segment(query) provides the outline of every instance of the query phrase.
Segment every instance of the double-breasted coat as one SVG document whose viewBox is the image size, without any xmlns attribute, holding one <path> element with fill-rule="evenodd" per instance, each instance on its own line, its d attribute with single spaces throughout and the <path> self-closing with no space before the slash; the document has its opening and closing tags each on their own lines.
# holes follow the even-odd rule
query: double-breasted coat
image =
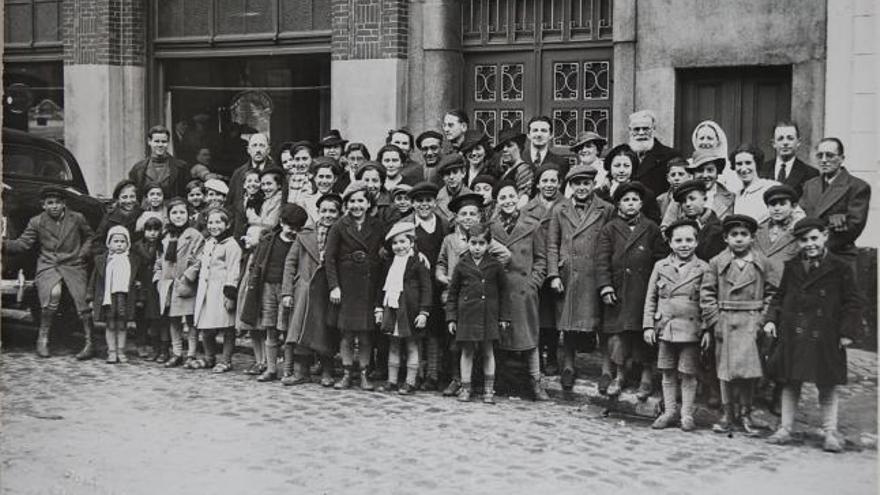
<svg viewBox="0 0 880 495">
<path fill-rule="evenodd" d="M 399 295 L 398 308 L 391 308 L 383 304 L 385 293 L 383 289 L 384 283 L 380 284 L 380 288 L 377 294 L 376 307 L 383 309 L 381 329 L 384 333 L 402 338 L 420 338 L 424 336 L 425 330 L 415 328 L 414 321 L 421 311 L 430 316 L 432 309 L 433 294 L 430 270 L 415 255 L 407 257 L 403 278 L 403 292 Z M 388 259 L 383 268 L 383 277 L 379 280 L 385 282 L 392 263 L 392 259 Z"/>
<path fill-rule="evenodd" d="M 645 298 L 642 323 L 643 329 L 651 328 L 657 330 L 657 338 L 668 342 L 691 343 L 699 342 L 703 327 L 701 317 L 700 290 L 704 274 L 708 268 L 708 263 L 694 256 L 687 262 L 680 265 L 675 255 L 671 254 L 654 265 L 648 284 L 648 291 Z"/>
<path fill-rule="evenodd" d="M 539 292 L 539 328 L 556 329 L 556 309 L 558 294 L 550 288 L 549 283 L 546 278 Z M 554 201 L 550 202 L 543 200 L 540 196 L 536 196 L 527 203 L 520 213 L 540 219 L 542 236 L 544 236 L 545 246 L 546 248 L 549 231 L 550 218 L 553 206 L 555 206 L 563 196 L 560 192 Z"/>
<path fill-rule="evenodd" d="M 510 311 L 510 331 L 500 335 L 499 347 L 504 350 L 515 351 L 529 350 L 537 347 L 540 333 L 539 293 L 546 276 L 546 242 L 540 218 L 532 216 L 523 211 L 519 216 L 511 232 L 507 233 L 500 219 L 494 220 L 491 225 L 492 237 L 508 248 L 511 253 L 510 263 L 504 268 L 508 287 L 507 294 Z"/>
<path fill-rule="evenodd" d="M 826 220 L 833 215 L 841 215 L 845 217 L 846 230 L 842 231 L 829 230 L 828 249 L 834 253 L 843 255 L 850 259 L 851 266 L 855 266 L 854 259 L 857 253 L 855 242 L 861 234 L 866 225 L 870 205 L 871 189 L 870 185 L 864 181 L 850 174 L 846 169 L 842 168 L 830 184 L 823 190 L 824 176 L 818 176 L 808 180 L 804 183 L 802 196 L 798 202 L 808 216 L 816 217 Z"/>
<path fill-rule="evenodd" d="M 360 230 L 350 215 L 345 215 L 331 227 L 327 234 L 324 260 L 329 289 L 340 288 L 342 296 L 337 313 L 336 327 L 342 331 L 361 332 L 372 331 L 375 325 L 373 304 L 381 275 L 381 260 L 379 254 L 384 238 L 384 223 L 378 218 L 366 215 Z"/>
<path fill-rule="evenodd" d="M 328 282 L 318 245 L 317 232 L 314 227 L 308 227 L 298 234 L 286 257 L 281 292 L 283 296 L 292 296 L 293 304 L 290 314 L 286 339 L 286 343 L 302 346 L 323 355 L 332 355 L 338 347 L 338 337 L 335 309 L 330 303 Z"/>
<path fill-rule="evenodd" d="M 603 305 L 602 329 L 603 333 L 612 334 L 628 331 L 641 331 L 643 309 L 649 281 L 655 262 L 667 253 L 659 227 L 651 220 L 640 214 L 632 231 L 625 220 L 616 215 L 600 230 L 599 243 L 596 259 L 596 284 L 600 293 L 606 287 L 614 288 L 618 301 L 616 305 L 612 306 Z"/>
<path fill-rule="evenodd" d="M 49 304 L 51 290 L 60 282 L 64 282 L 75 304 L 77 311 L 81 313 L 89 310 L 85 299 L 88 279 L 87 262 L 91 243 L 94 233 L 83 215 L 75 211 L 66 210 L 58 221 L 45 212 L 31 218 L 22 234 L 16 240 L 3 240 L 3 252 L 11 254 L 25 253 L 38 246 L 35 281 L 41 306 L 45 307 Z"/>
<path fill-rule="evenodd" d="M 241 258 L 241 249 L 233 236 L 221 240 L 211 237 L 205 241 L 195 263 L 187 269 L 186 276 L 191 281 L 197 278 L 198 284 L 195 298 L 194 323 L 197 329 L 217 329 L 234 327 L 235 321 L 235 309 L 228 311 L 224 303 L 226 298 L 234 299 L 240 276 Z"/>
<path fill-rule="evenodd" d="M 164 254 L 158 254 L 154 267 L 153 279 L 156 283 L 157 290 L 159 295 L 159 306 L 162 314 L 169 317 L 192 316 L 194 311 L 194 284 L 184 277 L 185 270 L 193 263 L 204 241 L 202 234 L 192 227 L 188 227 L 177 238 L 176 262 L 166 261 Z M 166 233 L 162 240 L 163 253 L 169 248 L 171 233 Z"/>
<path fill-rule="evenodd" d="M 548 278 L 559 277 L 564 285 L 564 293 L 557 301 L 556 315 L 557 329 L 563 331 L 594 332 L 599 329 L 601 312 L 595 268 L 600 230 L 614 213 L 614 208 L 602 199 L 594 196 L 588 206 L 584 219 L 580 218 L 571 199 L 562 199 L 552 210 L 547 243 L 548 247 Z"/>
<path fill-rule="evenodd" d="M 490 256 L 485 255 L 478 266 L 468 252 L 461 259 L 454 269 L 449 287 L 449 292 L 446 304 L 446 318 L 448 322 L 456 322 L 455 342 L 489 342 L 499 339 L 499 321 L 510 321 L 509 299 L 507 295 L 507 279 L 502 265 Z"/>
<path fill-rule="evenodd" d="M 92 303 L 93 319 L 100 322 L 106 321 L 103 304 L 105 287 L 106 268 L 108 253 L 102 253 L 95 258 L 94 267 L 88 282 L 86 300 Z M 145 288 L 141 283 L 142 278 L 141 273 L 144 266 L 136 253 L 130 252 L 128 256 L 131 269 L 129 286 L 126 295 L 126 304 L 125 309 L 126 321 L 134 321 L 136 312 L 136 304 L 145 302 Z"/>
<path fill-rule="evenodd" d="M 787 261 L 798 255 L 799 249 L 797 240 L 792 232 L 792 228 L 798 219 L 792 219 L 787 228 L 780 231 L 775 240 L 771 240 L 770 233 L 771 229 L 770 218 L 759 224 L 755 237 L 754 248 L 767 258 L 771 265 L 770 280 L 774 285 L 778 286 L 782 275 L 784 266 Z"/>
<path fill-rule="evenodd" d="M 137 269 L 137 277 L 142 293 L 143 307 L 140 311 L 141 317 L 150 320 L 155 320 L 159 318 L 161 314 L 161 309 L 159 301 L 159 295 L 153 282 L 153 270 L 155 265 L 158 249 L 159 240 L 151 244 L 142 239 L 139 241 L 135 242 L 131 250 L 139 265 Z"/>
<path fill-rule="evenodd" d="M 726 381 L 738 379 L 760 378 L 762 374 L 761 360 L 757 343 L 758 332 L 762 331 L 764 316 L 776 289 L 768 280 L 770 265 L 766 258 L 754 250 L 741 260 L 745 261 L 742 268 L 728 248 L 710 261 L 701 286 L 700 304 L 705 328 L 714 328 L 716 365 L 718 379 Z"/>
<path fill-rule="evenodd" d="M 859 292 L 852 269 L 845 260 L 829 252 L 817 267 L 808 271 L 800 257 L 794 258 L 786 263 L 779 290 L 775 295 L 765 317 L 777 326 L 779 358 L 768 370 L 776 379 L 783 381 L 810 382 L 819 385 L 845 384 L 847 378 L 846 351 L 839 346 L 839 339 L 843 337 L 854 338 L 859 328 L 864 301 Z"/>
<path fill-rule="evenodd" d="M 238 291 L 237 319 L 250 327 L 256 327 L 260 325 L 262 306 L 263 284 L 265 277 L 268 258 L 274 243 L 281 230 L 279 226 L 262 234 L 259 242 L 245 264 L 245 269 L 242 273 L 241 284 Z M 277 330 L 285 330 L 283 327 Z"/>
</svg>

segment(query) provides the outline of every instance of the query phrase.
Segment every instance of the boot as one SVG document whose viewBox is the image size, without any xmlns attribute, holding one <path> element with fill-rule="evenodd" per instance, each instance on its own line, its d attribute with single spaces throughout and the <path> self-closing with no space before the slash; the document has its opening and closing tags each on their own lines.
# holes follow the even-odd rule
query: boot
<svg viewBox="0 0 880 495">
<path fill-rule="evenodd" d="M 542 402 L 551 400 L 543 385 L 540 378 L 530 378 L 533 395 L 533 400 Z"/>
<path fill-rule="evenodd" d="M 87 360 L 93 358 L 95 354 L 93 342 L 93 336 L 94 328 L 92 319 L 89 315 L 82 319 L 82 323 L 84 332 L 84 348 L 74 357 L 78 360 Z"/>
<path fill-rule="evenodd" d="M 116 337 L 113 331 L 109 328 L 105 330 L 105 339 L 107 346 L 107 356 L 106 363 L 114 364 L 118 362 L 118 358 L 116 346 Z"/>
<path fill-rule="evenodd" d="M 350 367 L 344 367 L 343 375 L 341 379 L 335 383 L 334 388 L 338 390 L 347 389 L 351 388 L 352 382 L 351 371 Z"/>
<path fill-rule="evenodd" d="M 170 358 L 168 347 L 169 347 L 169 342 L 165 341 L 159 341 L 158 346 L 158 351 L 155 357 L 155 362 L 162 364 L 166 363 Z"/>
<path fill-rule="evenodd" d="M 293 345 L 287 344 L 283 344 L 283 360 L 282 379 L 291 377 L 294 373 L 295 364 L 294 359 Z"/>
<path fill-rule="evenodd" d="M 362 370 L 360 374 L 360 388 L 365 391 L 373 391 L 375 387 L 374 387 L 369 378 L 369 374 L 368 374 L 367 370 Z"/>
<path fill-rule="evenodd" d="M 126 346 L 127 332 L 124 327 L 116 333 L 117 359 L 119 363 L 128 363 L 128 359 L 125 352 Z"/>
<path fill-rule="evenodd" d="M 713 432 L 722 434 L 731 432 L 731 425 L 734 415 L 734 408 L 732 404 L 722 404 L 722 415 L 717 423 L 713 424 L 712 429 Z"/>
<path fill-rule="evenodd" d="M 309 367 L 303 362 L 302 358 L 293 359 L 292 370 L 288 375 L 285 369 L 285 375 L 282 379 L 282 384 L 288 386 L 300 385 L 311 382 L 308 373 Z"/>
<path fill-rule="evenodd" d="M 40 321 L 36 346 L 36 353 L 39 357 L 46 358 L 50 357 L 49 346 L 49 337 L 50 329 L 54 316 L 54 312 L 51 312 L 44 308 L 41 312 Z"/>
</svg>

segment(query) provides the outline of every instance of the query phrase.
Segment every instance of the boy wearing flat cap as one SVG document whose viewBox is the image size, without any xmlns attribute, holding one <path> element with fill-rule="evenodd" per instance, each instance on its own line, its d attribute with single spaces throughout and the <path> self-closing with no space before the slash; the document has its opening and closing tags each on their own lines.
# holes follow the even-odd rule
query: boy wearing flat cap
<svg viewBox="0 0 880 495">
<path fill-rule="evenodd" d="M 698 237 L 697 256 L 707 262 L 723 250 L 725 246 L 721 223 L 713 210 L 705 205 L 707 196 L 704 182 L 697 180 L 689 180 L 680 185 L 673 193 L 674 200 L 680 206 L 681 218 L 689 219 L 695 221 L 699 225 Z"/>
<path fill-rule="evenodd" d="M 720 388 L 723 411 L 722 417 L 712 428 L 717 433 L 729 433 L 738 415 L 743 432 L 750 435 L 756 434 L 755 426 L 751 417 L 752 397 L 756 379 L 763 377 L 761 360 L 757 342 L 757 333 L 763 323 L 764 315 L 776 289 L 769 281 L 768 276 L 771 270 L 769 261 L 752 247 L 758 222 L 746 215 L 732 214 L 723 221 L 724 237 L 728 247 L 709 262 L 709 268 L 703 278 L 700 294 L 704 331 L 710 332 L 715 342 L 715 361 Z"/>
<path fill-rule="evenodd" d="M 442 178 L 443 184 L 436 198 L 437 212 L 444 220 L 451 222 L 454 218 L 454 214 L 449 207 L 450 201 L 458 195 L 472 192 L 464 183 L 466 172 L 464 158 L 458 153 L 452 153 L 443 156 L 438 167 L 438 175 Z"/>
<path fill-rule="evenodd" d="M 637 394 L 638 400 L 645 400 L 652 392 L 652 371 L 650 350 L 642 339 L 642 313 L 650 275 L 655 262 L 667 253 L 659 227 L 641 213 L 643 202 L 647 192 L 641 182 L 625 182 L 616 187 L 613 198 L 617 208 L 617 214 L 603 226 L 600 232 L 596 266 L 599 293 L 604 304 L 602 320 L 602 341 L 604 345 L 603 379 L 600 383 L 600 391 L 607 382 L 606 394 L 617 397 L 624 386 L 625 369 L 628 363 L 641 368 L 641 380 Z"/>
<path fill-rule="evenodd" d="M 62 290 L 66 288 L 73 300 L 83 324 L 86 340 L 84 349 L 77 355 L 77 359 L 87 359 L 94 356 L 92 341 L 93 328 L 91 316 L 86 300 L 88 275 L 87 270 L 87 255 L 90 251 L 90 240 L 95 234 L 82 214 L 67 210 L 64 189 L 54 186 L 45 186 L 41 192 L 43 213 L 31 218 L 19 238 L 12 240 L 3 239 L 2 250 L 4 255 L 26 253 L 38 246 L 35 280 L 41 308 L 36 352 L 39 357 L 49 357 L 49 336 L 51 324 L 61 302 Z"/>
<path fill-rule="evenodd" d="M 765 332 L 779 340 L 769 367 L 770 374 L 785 384 L 782 393 L 782 411 L 779 429 L 768 439 L 771 443 L 784 444 L 790 441 L 802 383 L 813 383 L 817 386 L 824 433 L 824 451 L 840 452 L 843 448 L 838 432 L 838 387 L 847 381 L 846 347 L 850 345 L 859 328 L 864 301 L 858 290 L 853 271 L 847 261 L 827 249 L 829 233 L 825 222 L 818 218 L 809 217 L 798 221 L 793 230 L 800 250 L 800 255 L 786 262 L 780 286 L 766 314 Z"/>
<path fill-rule="evenodd" d="M 763 195 L 763 199 L 768 209 L 769 217 L 760 223 L 756 234 L 755 248 L 769 260 L 773 269 L 771 273 L 771 282 L 778 286 L 785 263 L 798 254 L 799 249 L 796 238 L 793 234 L 794 225 L 805 216 L 802 209 L 797 208 L 798 196 L 796 191 L 793 187 L 786 185 L 778 185 L 768 188 Z"/>
</svg>

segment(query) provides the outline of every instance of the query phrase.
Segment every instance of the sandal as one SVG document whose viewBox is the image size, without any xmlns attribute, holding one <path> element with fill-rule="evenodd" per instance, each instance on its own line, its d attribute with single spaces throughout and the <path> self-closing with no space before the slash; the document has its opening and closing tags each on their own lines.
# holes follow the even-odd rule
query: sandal
<svg viewBox="0 0 880 495">
<path fill-rule="evenodd" d="M 229 362 L 221 362 L 212 368 L 213 373 L 224 373 L 232 370 L 233 368 L 231 363 Z"/>
</svg>

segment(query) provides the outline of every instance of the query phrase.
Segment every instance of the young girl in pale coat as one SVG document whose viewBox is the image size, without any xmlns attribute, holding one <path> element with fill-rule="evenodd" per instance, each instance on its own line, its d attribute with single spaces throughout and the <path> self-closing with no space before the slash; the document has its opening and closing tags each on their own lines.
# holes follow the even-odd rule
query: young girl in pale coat
<svg viewBox="0 0 880 495">
<path fill-rule="evenodd" d="M 172 357 L 164 363 L 165 367 L 175 367 L 183 364 L 183 327 L 191 322 L 194 308 L 194 286 L 182 276 L 200 248 L 204 240 L 200 232 L 189 225 L 189 214 L 187 205 L 182 198 L 174 198 L 167 203 L 169 221 L 166 228 L 155 263 L 153 280 L 156 284 L 159 295 L 159 305 L 161 316 L 167 320 L 172 348 Z M 195 347 L 191 347 L 187 353 L 194 358 L 195 354 Z"/>
<path fill-rule="evenodd" d="M 189 342 L 191 347 L 195 348 L 199 333 L 202 333 L 205 358 L 189 361 L 187 368 L 195 369 L 212 367 L 215 374 L 232 370 L 232 353 L 234 348 L 235 332 L 234 326 L 237 288 L 240 274 L 241 249 L 230 232 L 230 219 L 228 214 L 222 207 L 207 211 L 207 230 L 208 236 L 196 261 L 186 272 L 186 277 L 191 281 L 198 280 L 195 302 L 194 315 L 195 330 L 190 333 Z M 215 350 L 217 331 L 222 331 L 224 341 L 222 359 L 221 363 L 216 363 Z"/>
</svg>

